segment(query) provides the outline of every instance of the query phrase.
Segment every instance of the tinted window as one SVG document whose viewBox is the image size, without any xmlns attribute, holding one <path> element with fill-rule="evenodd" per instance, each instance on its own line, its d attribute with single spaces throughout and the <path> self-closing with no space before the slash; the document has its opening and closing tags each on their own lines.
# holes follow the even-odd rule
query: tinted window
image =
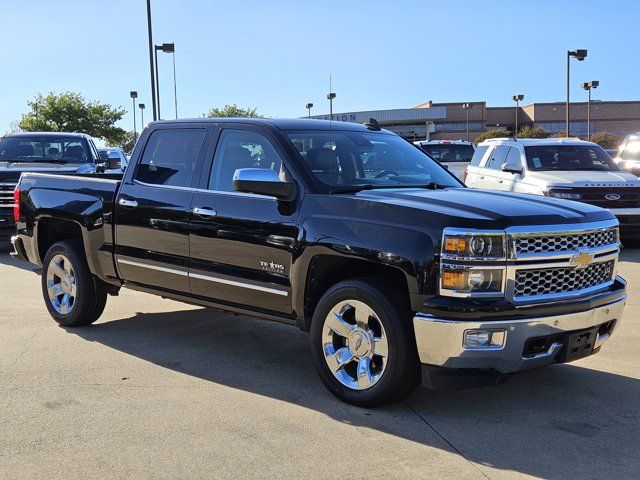
<svg viewBox="0 0 640 480">
<path fill-rule="evenodd" d="M 486 145 L 488 146 L 480 146 L 476 149 L 472 158 L 470 162 L 470 165 L 475 166 L 479 166 L 482 159 L 487 151 L 490 147 L 490 146 Z"/>
<path fill-rule="evenodd" d="M 66 163 L 71 163 L 86 162 L 91 159 L 86 142 L 79 138 L 75 138 L 50 136 L 28 136 L 23 137 L 17 136 L 0 138 L 0 161 L 29 162 Z"/>
<path fill-rule="evenodd" d="M 396 135 L 381 133 L 354 131 L 316 131 L 287 132 L 287 135 L 300 154 L 302 159 L 310 171 L 321 183 L 333 187 L 347 185 L 351 186 L 372 185 L 368 188 L 385 187 L 411 187 L 426 185 L 432 182 L 441 185 L 456 187 L 460 186 L 445 169 L 422 151 Z"/>
<path fill-rule="evenodd" d="M 577 170 L 582 171 L 618 171 L 619 169 L 615 162 L 604 151 L 601 147 L 594 145 L 549 145 L 545 146 L 525 147 L 526 158 L 529 169 L 533 171 L 548 171 L 552 170 L 565 171 Z"/>
<path fill-rule="evenodd" d="M 190 185 L 200 149 L 205 136 L 205 129 L 173 129 L 169 130 L 156 130 L 150 136 L 139 164 L 135 178 L 142 182 L 159 185 L 186 186 Z"/>
<path fill-rule="evenodd" d="M 495 148 L 492 152 L 485 166 L 485 167 L 493 169 L 499 170 L 504 163 L 505 163 L 507 154 L 509 150 L 509 146 L 500 145 Z"/>
<path fill-rule="evenodd" d="M 282 164 L 281 159 L 269 141 L 263 136 L 252 131 L 232 130 L 223 130 L 220 136 L 214 157 L 213 165 L 209 181 L 209 189 L 220 191 L 233 191 L 233 175 L 237 169 L 250 168 L 260 168 L 271 169 L 279 172 Z"/>
<path fill-rule="evenodd" d="M 634 141 L 629 141 L 622 151 L 621 158 L 625 160 L 640 160 L 640 141 L 636 140 Z"/>
<path fill-rule="evenodd" d="M 520 165 L 522 165 L 521 158 L 520 150 L 518 148 L 512 147 L 511 147 L 507 155 L 505 163 L 510 163 Z"/>
<path fill-rule="evenodd" d="M 474 154 L 474 150 L 473 146 L 465 144 L 428 144 L 420 146 L 424 151 L 441 162 L 469 162 Z"/>
</svg>

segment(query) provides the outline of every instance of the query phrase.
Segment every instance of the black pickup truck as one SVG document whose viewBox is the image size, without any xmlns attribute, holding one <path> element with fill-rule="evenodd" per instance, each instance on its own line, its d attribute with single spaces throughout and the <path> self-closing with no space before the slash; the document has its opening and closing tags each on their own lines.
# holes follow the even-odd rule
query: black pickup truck
<svg viewBox="0 0 640 480">
<path fill-rule="evenodd" d="M 421 383 L 436 389 L 498 382 L 509 374 L 532 367 L 574 360 L 597 352 L 621 320 L 626 297 L 626 282 L 615 274 L 619 250 L 618 221 L 608 211 L 593 206 L 549 198 L 468 189 L 424 152 L 373 122 L 363 125 L 315 120 L 203 119 L 151 123 L 143 132 L 123 177 L 23 174 L 17 188 L 17 233 L 12 240 L 16 255 L 42 267 L 42 293 L 51 316 L 64 327 L 87 325 L 99 319 L 108 296 L 125 287 L 183 301 L 288 323 L 310 331 L 313 362 L 329 391 L 347 402 L 368 406 L 399 400 Z"/>
<path fill-rule="evenodd" d="M 107 163 L 99 158 L 95 145 L 91 137 L 85 134 L 77 133 L 45 132 L 19 132 L 0 136 L 0 236 L 5 231 L 7 235 L 14 230 L 13 208 L 14 204 L 13 192 L 20 176 L 24 172 L 54 173 L 62 175 L 71 174 L 93 173 L 108 168 Z"/>
</svg>

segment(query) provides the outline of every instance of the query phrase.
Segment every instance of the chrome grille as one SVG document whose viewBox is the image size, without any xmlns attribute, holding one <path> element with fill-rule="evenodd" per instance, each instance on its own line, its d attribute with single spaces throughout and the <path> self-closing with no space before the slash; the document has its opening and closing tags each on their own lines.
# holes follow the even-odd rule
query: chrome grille
<svg viewBox="0 0 640 480">
<path fill-rule="evenodd" d="M 13 194 L 16 184 L 14 183 L 0 183 L 0 208 L 12 208 L 14 204 Z"/>
<path fill-rule="evenodd" d="M 515 297 L 568 293 L 581 290 L 609 282 L 613 278 L 614 266 L 614 260 L 591 264 L 586 269 L 566 268 L 559 268 L 520 270 L 516 272 L 514 292 Z"/>
<path fill-rule="evenodd" d="M 539 236 L 514 236 L 516 254 L 547 253 L 576 250 L 583 248 L 594 248 L 616 244 L 618 240 L 617 227 L 583 233 L 578 232 L 566 234 Z"/>
</svg>

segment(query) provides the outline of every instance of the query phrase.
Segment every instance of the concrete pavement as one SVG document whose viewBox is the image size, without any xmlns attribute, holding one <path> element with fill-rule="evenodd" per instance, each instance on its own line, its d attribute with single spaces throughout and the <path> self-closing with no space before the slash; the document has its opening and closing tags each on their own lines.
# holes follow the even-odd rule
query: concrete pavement
<svg viewBox="0 0 640 480">
<path fill-rule="evenodd" d="M 458 392 L 417 391 L 406 402 L 369 411 L 340 403 L 324 389 L 311 364 L 308 335 L 292 327 L 194 307 L 127 290 L 109 301 L 103 318 L 92 327 L 66 330 L 57 326 L 43 306 L 38 276 L 9 257 L 6 243 L 0 246 L 0 479 L 66 478 L 339 478 L 502 479 L 639 478 L 640 464 L 640 251 L 625 251 L 618 271 L 629 280 L 631 294 L 623 323 L 600 354 L 568 365 L 558 365 L 517 375 L 504 385 Z"/>
</svg>

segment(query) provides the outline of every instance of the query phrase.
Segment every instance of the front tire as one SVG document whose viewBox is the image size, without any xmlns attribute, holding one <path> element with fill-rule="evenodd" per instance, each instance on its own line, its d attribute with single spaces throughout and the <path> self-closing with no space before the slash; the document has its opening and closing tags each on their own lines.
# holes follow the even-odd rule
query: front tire
<svg viewBox="0 0 640 480">
<path fill-rule="evenodd" d="M 107 292 L 99 280 L 92 275 L 87 264 L 82 247 L 78 242 L 68 241 L 63 241 L 55 244 L 49 249 L 43 261 L 42 284 L 42 291 L 46 306 L 53 319 L 63 327 L 76 327 L 88 325 L 96 321 L 102 313 L 106 305 Z"/>
<path fill-rule="evenodd" d="M 329 289 L 319 301 L 314 313 L 311 328 L 312 349 L 315 366 L 323 383 L 334 395 L 345 402 L 365 407 L 379 406 L 401 400 L 412 392 L 419 383 L 419 364 L 409 308 L 406 301 L 393 289 L 380 282 L 367 279 L 341 281 Z"/>
</svg>

